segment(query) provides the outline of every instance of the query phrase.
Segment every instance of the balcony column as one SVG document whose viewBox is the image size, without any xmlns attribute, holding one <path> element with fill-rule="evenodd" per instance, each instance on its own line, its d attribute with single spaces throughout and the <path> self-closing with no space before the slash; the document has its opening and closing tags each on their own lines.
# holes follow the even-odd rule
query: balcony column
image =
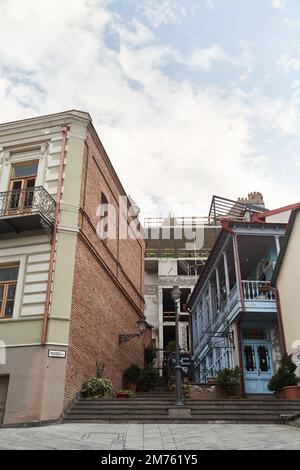
<svg viewBox="0 0 300 470">
<path fill-rule="evenodd" d="M 211 281 L 208 281 L 209 291 L 209 306 L 210 316 L 210 320 L 212 320 L 214 316 L 213 308 L 212 297 L 212 288 Z"/>
<path fill-rule="evenodd" d="M 279 236 L 277 235 L 275 236 L 275 240 L 276 248 L 277 256 L 279 256 L 280 250 L 280 245 Z"/>
<path fill-rule="evenodd" d="M 238 287 L 238 293 L 239 299 L 242 303 L 242 307 L 244 311 L 245 308 L 244 301 L 245 287 L 242 280 L 241 268 L 240 263 L 240 259 L 238 243 L 237 235 L 235 234 L 233 238 L 233 248 L 234 258 L 235 268 L 236 280 Z"/>
<path fill-rule="evenodd" d="M 220 284 L 219 271 L 218 267 L 215 268 L 216 280 L 217 296 L 217 301 L 219 307 L 221 297 Z"/>
<path fill-rule="evenodd" d="M 225 278 L 226 291 L 226 295 L 228 296 L 230 292 L 230 285 L 229 276 L 228 265 L 227 254 L 225 250 L 223 253 L 224 264 Z"/>
</svg>

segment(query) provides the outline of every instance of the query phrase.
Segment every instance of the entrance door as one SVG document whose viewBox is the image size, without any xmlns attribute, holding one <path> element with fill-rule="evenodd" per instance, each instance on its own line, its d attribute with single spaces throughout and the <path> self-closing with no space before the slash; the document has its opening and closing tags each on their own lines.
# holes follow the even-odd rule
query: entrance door
<svg viewBox="0 0 300 470">
<path fill-rule="evenodd" d="M 266 342 L 256 343 L 258 342 L 244 342 L 243 347 L 245 389 L 246 393 L 271 393 L 268 389 L 268 383 L 273 374 L 271 359 L 271 350 L 270 345 Z"/>
<path fill-rule="evenodd" d="M 0 376 L 0 426 L 3 422 L 4 418 L 6 401 L 8 388 L 9 380 L 9 376 L 7 375 L 2 375 L 4 376 Z"/>
</svg>

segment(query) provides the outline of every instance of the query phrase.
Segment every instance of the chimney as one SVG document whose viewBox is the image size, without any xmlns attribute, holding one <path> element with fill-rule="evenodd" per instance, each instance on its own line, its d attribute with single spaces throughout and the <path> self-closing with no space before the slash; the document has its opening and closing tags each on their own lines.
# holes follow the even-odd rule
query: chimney
<svg viewBox="0 0 300 470">
<path fill-rule="evenodd" d="M 252 205 L 251 204 L 262 207 L 263 208 L 265 207 L 265 203 L 264 202 L 262 193 L 258 192 L 250 192 L 246 198 L 238 198 L 238 202 L 239 202 L 243 203 Z"/>
</svg>

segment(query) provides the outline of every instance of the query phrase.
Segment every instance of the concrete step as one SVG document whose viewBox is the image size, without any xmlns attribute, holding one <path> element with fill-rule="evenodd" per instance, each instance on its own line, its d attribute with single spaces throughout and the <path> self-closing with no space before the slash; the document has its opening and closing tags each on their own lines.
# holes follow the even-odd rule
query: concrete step
<svg viewBox="0 0 300 470">
<path fill-rule="evenodd" d="M 115 398 L 99 399 L 80 399 L 64 419 L 65 422 L 131 422 L 148 423 L 163 422 L 174 423 L 178 422 L 183 423 L 193 422 L 206 423 L 285 423 L 288 418 L 300 413 L 300 400 L 289 401 L 283 400 L 246 399 L 240 400 L 233 399 L 215 400 L 185 400 L 185 406 L 191 408 L 191 414 L 190 418 L 174 419 L 169 418 L 168 413 L 168 408 L 174 405 L 174 396 L 169 394 L 163 396 L 152 394 L 139 394 L 138 398 L 130 399 L 119 399 Z"/>
<path fill-rule="evenodd" d="M 93 410 L 99 409 L 97 410 L 116 409 L 125 409 L 123 408 L 130 409 L 156 409 L 167 408 L 174 405 L 174 404 L 175 403 L 172 402 L 168 403 L 146 404 L 110 404 L 104 405 L 98 404 L 100 405 L 78 404 L 75 409 L 80 409 L 84 410 L 89 409 Z"/>
<path fill-rule="evenodd" d="M 188 419 L 185 418 L 181 419 L 170 419 L 165 415 L 147 415 L 133 416 L 130 414 L 120 416 L 104 415 L 99 416 L 79 415 L 68 415 L 63 422 L 110 423 L 177 423 L 199 423 L 224 424 L 228 423 L 237 424 L 284 424 L 285 420 L 279 417 L 261 417 L 245 416 L 242 418 L 238 415 L 233 415 L 229 417 L 219 416 L 212 417 L 209 415 L 204 415 L 200 417 L 196 416 L 192 416 Z"/>
<path fill-rule="evenodd" d="M 129 410 L 126 408 L 123 409 L 121 409 L 115 410 L 117 409 L 97 410 L 84 410 L 74 409 L 70 411 L 69 415 L 96 415 L 94 416 L 103 415 L 112 415 L 110 416 L 116 415 L 129 414 L 133 416 L 134 415 L 153 415 L 155 410 L 157 414 L 161 415 L 166 414 L 168 414 L 168 409 L 166 408 L 157 410 L 145 409 L 140 410 L 136 409 Z"/>
<path fill-rule="evenodd" d="M 149 397 L 149 399 L 147 398 L 123 399 L 119 399 L 91 400 L 81 400 L 76 403 L 82 405 L 88 404 L 97 405 L 99 404 L 105 406 L 110 404 L 114 404 L 116 405 L 125 403 L 128 404 L 148 404 L 169 403 L 173 403 L 176 401 L 172 398 L 170 399 L 169 397 L 161 399 L 154 399 Z"/>
</svg>

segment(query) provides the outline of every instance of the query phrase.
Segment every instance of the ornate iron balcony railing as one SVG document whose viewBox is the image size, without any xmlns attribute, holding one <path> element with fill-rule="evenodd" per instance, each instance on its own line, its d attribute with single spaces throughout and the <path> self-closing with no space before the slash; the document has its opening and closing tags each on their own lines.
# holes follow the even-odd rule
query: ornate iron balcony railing
<svg viewBox="0 0 300 470">
<path fill-rule="evenodd" d="M 39 213 L 51 223 L 53 223 L 56 203 L 50 194 L 41 186 L 31 188 L 14 190 L 0 193 L 0 218 L 7 217 L 11 217 L 35 213 Z"/>
</svg>

